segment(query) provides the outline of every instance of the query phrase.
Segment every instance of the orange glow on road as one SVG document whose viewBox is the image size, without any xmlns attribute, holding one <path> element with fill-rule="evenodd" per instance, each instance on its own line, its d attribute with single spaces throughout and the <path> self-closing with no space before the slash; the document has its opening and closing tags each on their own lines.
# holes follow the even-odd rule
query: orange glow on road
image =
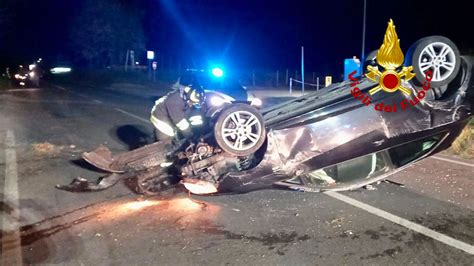
<svg viewBox="0 0 474 266">
<path fill-rule="evenodd" d="M 186 212 L 197 211 L 202 209 L 205 205 L 199 203 L 192 200 L 188 198 L 183 198 L 179 199 L 175 199 L 170 201 L 170 206 L 173 206 L 172 209 L 178 210 Z"/>
<path fill-rule="evenodd" d="M 107 220 L 112 219 L 112 220 L 116 219 L 120 219 L 132 215 L 134 215 L 140 212 L 147 211 L 162 204 L 164 202 L 157 200 L 150 199 L 142 200 L 138 199 L 138 200 L 113 203 L 107 206 L 104 206 L 104 212 L 101 216 L 102 218 Z"/>
<path fill-rule="evenodd" d="M 139 210 L 146 207 L 153 206 L 159 204 L 159 201 L 145 200 L 143 201 L 137 201 L 126 203 L 122 206 L 124 209 L 133 210 Z"/>
<path fill-rule="evenodd" d="M 103 212 L 100 216 L 100 220 L 114 223 L 125 219 L 148 218 L 154 217 L 159 224 L 167 223 L 171 223 L 175 225 L 183 227 L 194 226 L 201 223 L 214 220 L 220 212 L 220 207 L 211 203 L 195 200 L 189 197 L 185 194 L 183 194 L 177 198 L 161 199 L 157 199 L 149 198 L 144 200 L 124 201 L 114 203 L 104 207 Z"/>
</svg>

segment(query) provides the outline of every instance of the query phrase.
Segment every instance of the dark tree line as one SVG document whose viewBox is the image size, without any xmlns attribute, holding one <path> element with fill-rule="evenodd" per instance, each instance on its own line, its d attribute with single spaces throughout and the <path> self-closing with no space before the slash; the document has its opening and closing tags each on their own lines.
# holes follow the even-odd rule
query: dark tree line
<svg viewBox="0 0 474 266">
<path fill-rule="evenodd" d="M 11 23 L 11 19 L 8 4 L 7 6 L 7 1 L 4 1 L 0 2 L 0 50 L 5 49 L 6 45 L 5 46 L 8 32 L 9 34 Z"/>
<path fill-rule="evenodd" d="M 97 0 L 86 0 L 77 16 L 71 23 L 70 32 L 71 47 L 76 60 L 74 61 L 88 66 L 97 67 L 101 67 L 120 64 L 123 64 L 128 49 L 135 50 L 137 54 L 145 52 L 145 40 L 142 21 L 144 13 L 119 1 L 107 0 L 95 1 Z"/>
</svg>

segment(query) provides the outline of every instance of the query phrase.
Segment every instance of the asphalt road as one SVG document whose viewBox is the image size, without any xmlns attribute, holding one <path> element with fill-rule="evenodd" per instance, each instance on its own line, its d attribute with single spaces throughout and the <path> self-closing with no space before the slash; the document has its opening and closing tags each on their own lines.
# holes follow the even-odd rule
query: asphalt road
<svg viewBox="0 0 474 266">
<path fill-rule="evenodd" d="M 104 143 L 115 152 L 132 149 L 151 141 L 152 128 L 147 119 L 154 99 L 93 88 L 61 87 L 49 85 L 39 89 L 17 89 L 0 88 L 0 171 L 1 259 L 3 265 L 46 263 L 76 265 L 128 265 L 132 264 L 175 265 L 225 264 L 236 265 L 384 265 L 426 264 L 434 265 L 472 265 L 474 261 L 474 163 L 443 155 L 436 159 L 429 158 L 390 178 L 405 184 L 404 188 L 389 182 L 375 185 L 376 190 L 363 189 L 344 193 L 306 193 L 282 190 L 265 190 L 241 194 L 200 197 L 191 196 L 179 189 L 166 198 L 143 198 L 133 193 L 127 183 L 121 183 L 105 191 L 92 193 L 71 193 L 55 189 L 55 184 L 68 184 L 76 175 L 92 179 L 104 175 L 80 161 L 80 154 Z"/>
</svg>

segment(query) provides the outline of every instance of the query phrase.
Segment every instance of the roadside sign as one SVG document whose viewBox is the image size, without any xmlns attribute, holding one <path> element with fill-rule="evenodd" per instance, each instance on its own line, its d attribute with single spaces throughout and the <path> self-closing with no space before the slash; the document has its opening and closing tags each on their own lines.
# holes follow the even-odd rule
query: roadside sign
<svg viewBox="0 0 474 266">
<path fill-rule="evenodd" d="M 330 86 L 332 83 L 332 76 L 326 76 L 325 79 L 325 87 Z"/>
<path fill-rule="evenodd" d="M 153 61 L 152 64 L 153 71 L 154 70 L 158 69 L 157 68 L 157 61 Z"/>
<path fill-rule="evenodd" d="M 152 60 L 154 59 L 154 51 L 147 51 L 147 59 Z"/>
</svg>

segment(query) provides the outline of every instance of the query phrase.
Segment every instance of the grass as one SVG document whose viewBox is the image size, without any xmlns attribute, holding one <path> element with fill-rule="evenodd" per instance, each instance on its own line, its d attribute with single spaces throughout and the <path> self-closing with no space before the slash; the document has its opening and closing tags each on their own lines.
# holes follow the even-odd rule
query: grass
<svg viewBox="0 0 474 266">
<path fill-rule="evenodd" d="M 474 159 L 474 119 L 472 119 L 453 143 L 450 149 L 449 150 L 450 152 L 460 156 L 467 159 Z"/>
</svg>

